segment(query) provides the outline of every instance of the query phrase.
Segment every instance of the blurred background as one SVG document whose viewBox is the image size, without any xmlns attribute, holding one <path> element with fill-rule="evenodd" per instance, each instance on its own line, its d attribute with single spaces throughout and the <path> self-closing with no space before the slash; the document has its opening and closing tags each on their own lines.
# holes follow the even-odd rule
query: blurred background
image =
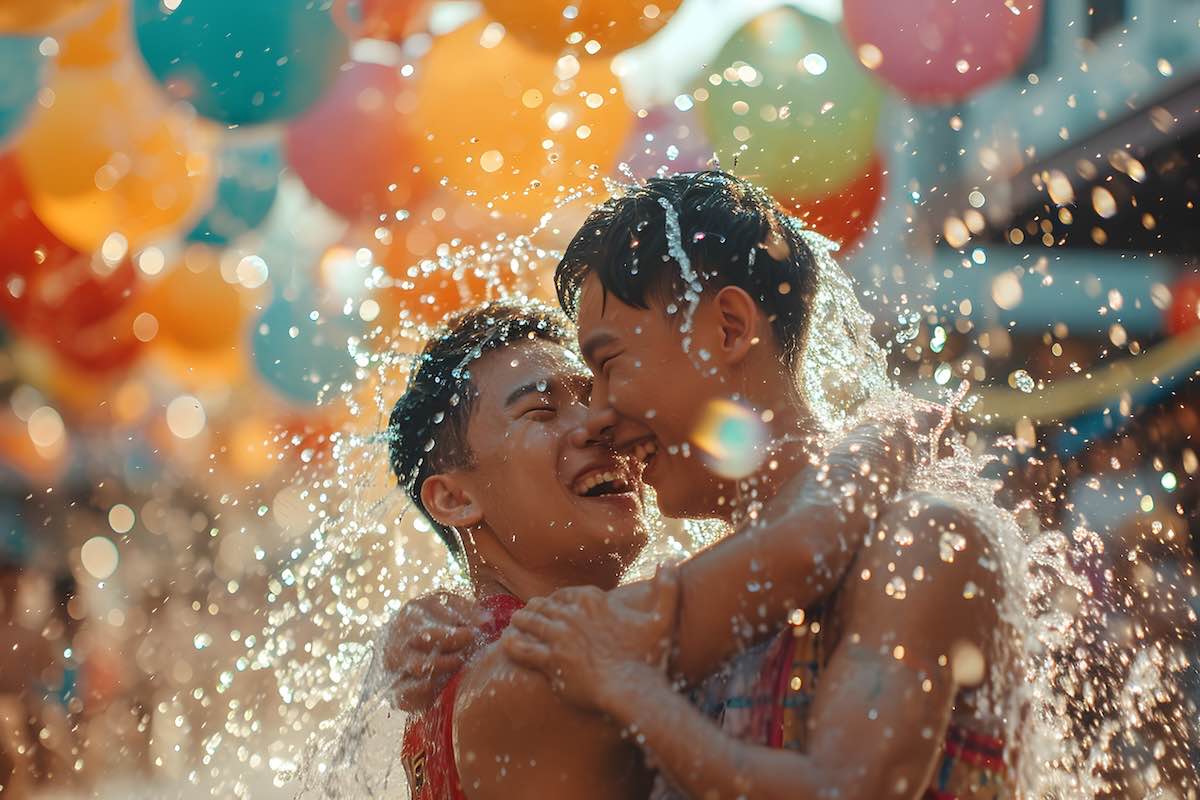
<svg viewBox="0 0 1200 800">
<path fill-rule="evenodd" d="M 1079 562 L 1113 605 L 1106 642 L 1160 637 L 1196 663 L 1200 324 L 1200 0 L 738 0 L 485 0 L 481 3 L 401 0 L 0 0 L 0 780 L 5 796 L 289 796 L 344 755 L 322 750 L 356 698 L 375 631 L 406 596 L 456 579 L 424 521 L 406 513 L 377 435 L 403 386 L 408 357 L 446 311 L 512 292 L 550 299 L 555 252 L 614 184 L 717 165 L 760 183 L 811 226 L 837 241 L 901 381 L 927 397 L 954 400 L 970 419 L 970 440 L 1005 444 L 996 477 L 1048 525 L 1095 530 Z M 1164 761 L 1149 733 L 1126 742 L 1131 787 L 1185 791 L 1188 765 Z M 403 779 L 381 761 L 371 796 L 404 796 Z M 656 552 L 690 550 L 700 534 L 668 525 Z"/>
</svg>

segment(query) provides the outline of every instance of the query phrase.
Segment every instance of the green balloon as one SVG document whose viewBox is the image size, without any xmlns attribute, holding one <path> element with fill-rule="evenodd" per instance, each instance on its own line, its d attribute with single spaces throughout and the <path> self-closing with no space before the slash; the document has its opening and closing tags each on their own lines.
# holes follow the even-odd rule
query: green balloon
<svg viewBox="0 0 1200 800">
<path fill-rule="evenodd" d="M 760 15 L 737 31 L 721 50 L 702 86 L 708 93 L 707 101 L 700 103 L 705 128 L 724 166 L 764 187 L 778 197 L 805 201 L 836 191 L 864 173 L 872 157 L 883 91 L 866 69 L 859 64 L 834 24 L 791 8 L 779 8 Z"/>
</svg>

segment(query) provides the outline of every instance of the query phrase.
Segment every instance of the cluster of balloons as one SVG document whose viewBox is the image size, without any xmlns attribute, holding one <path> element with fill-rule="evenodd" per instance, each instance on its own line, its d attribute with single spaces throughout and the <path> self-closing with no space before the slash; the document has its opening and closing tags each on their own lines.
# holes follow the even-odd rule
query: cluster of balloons
<svg viewBox="0 0 1200 800">
<path fill-rule="evenodd" d="M 952 4 L 928 0 L 845 0 L 842 25 L 783 7 L 751 20 L 729 39 L 695 93 L 696 114 L 669 107 L 632 115 L 611 67 L 611 57 L 648 39 L 673 16 L 681 0 L 563 3 L 559 0 L 484 0 L 480 17 L 411 51 L 399 45 L 426 25 L 423 0 L 17 0 L 0 6 L 0 186 L 0 246 L 10 256 L 1 268 L 0 312 L 8 329 L 45 341 L 78 368 L 112 372 L 129 366 L 150 339 L 195 357 L 226 353 L 248 339 L 259 373 L 287 399 L 312 403 L 321 385 L 344 377 L 328 344 L 344 333 L 332 322 L 302 314 L 307 296 L 276 296 L 260 319 L 248 312 L 220 254 L 267 219 L 276 199 L 281 171 L 290 170 L 320 202 L 352 223 L 350 238 L 370 244 L 393 283 L 380 297 L 384 312 L 428 323 L 476 295 L 478 279 L 417 263 L 447 239 L 477 242 L 500 230 L 525 229 L 554 206 L 599 193 L 622 159 L 632 172 L 701 169 L 717 151 L 727 166 L 757 180 L 815 228 L 849 245 L 867 232 L 881 199 L 887 167 L 875 144 L 885 86 L 917 102 L 954 102 L 1013 71 L 1027 53 L 1042 17 L 1042 0 L 990 0 Z"/>
<path fill-rule="evenodd" d="M 949 3 L 938 0 L 843 0 L 843 22 L 839 25 L 785 6 L 750 20 L 728 41 L 714 61 L 715 68 L 692 95 L 700 99 L 705 133 L 727 163 L 736 159 L 738 172 L 754 177 L 809 224 L 847 247 L 866 234 L 880 202 L 887 168 L 875 144 L 885 89 L 916 103 L 954 103 L 1011 74 L 1025 60 L 1041 27 L 1043 0 L 983 0 Z"/>
</svg>

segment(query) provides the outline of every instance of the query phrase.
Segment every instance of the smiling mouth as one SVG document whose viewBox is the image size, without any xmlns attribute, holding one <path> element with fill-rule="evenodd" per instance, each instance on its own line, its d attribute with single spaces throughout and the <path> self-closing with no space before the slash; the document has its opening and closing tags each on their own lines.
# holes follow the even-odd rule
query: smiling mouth
<svg viewBox="0 0 1200 800">
<path fill-rule="evenodd" d="M 576 480 L 572 487 L 573 492 L 579 497 L 592 498 L 633 493 L 635 489 L 633 482 L 625 475 L 615 470 L 598 470 L 588 473 Z"/>
</svg>

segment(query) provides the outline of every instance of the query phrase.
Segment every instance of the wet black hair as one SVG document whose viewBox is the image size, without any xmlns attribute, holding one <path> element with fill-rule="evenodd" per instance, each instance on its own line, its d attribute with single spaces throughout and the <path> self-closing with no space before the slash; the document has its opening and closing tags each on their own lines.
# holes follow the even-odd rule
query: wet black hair
<svg viewBox="0 0 1200 800">
<path fill-rule="evenodd" d="M 673 214 L 679 225 L 679 242 L 704 290 L 734 284 L 749 293 L 767 314 L 788 368 L 796 368 L 804 341 L 817 280 L 816 259 L 799 234 L 799 226 L 765 190 L 718 169 L 645 180 L 596 208 L 570 242 L 554 275 L 559 304 L 574 321 L 577 317 L 580 290 L 588 276 L 595 274 L 604 290 L 629 306 L 646 309 L 650 298 L 679 305 L 687 288 L 671 246 Z"/>
<path fill-rule="evenodd" d="M 443 471 L 471 467 L 475 461 L 466 436 L 478 388 L 472 384 L 471 363 L 487 352 L 523 341 L 539 340 L 574 348 L 575 338 L 570 322 L 561 312 L 545 304 L 528 301 L 504 300 L 489 302 L 449 317 L 424 347 L 409 378 L 407 388 L 393 408 L 388 425 L 389 452 L 392 469 L 411 501 L 429 520 L 455 559 L 462 559 L 461 545 L 454 531 L 438 523 L 426 510 L 420 495 L 425 478 Z"/>
</svg>

